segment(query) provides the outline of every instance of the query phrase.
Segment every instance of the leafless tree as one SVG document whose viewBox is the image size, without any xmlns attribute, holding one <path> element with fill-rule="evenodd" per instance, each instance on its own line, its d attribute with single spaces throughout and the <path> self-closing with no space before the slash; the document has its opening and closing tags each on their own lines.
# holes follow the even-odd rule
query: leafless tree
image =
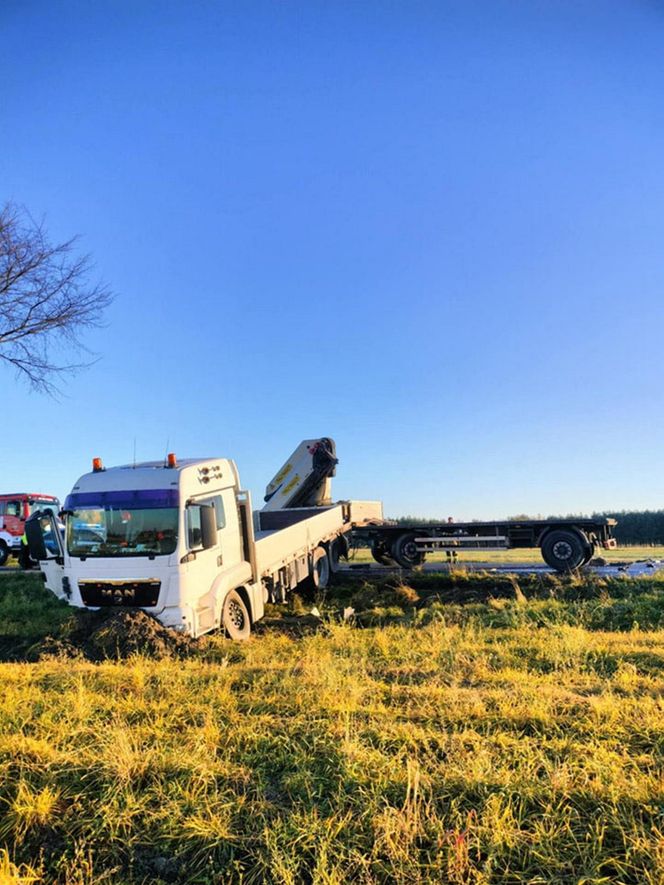
<svg viewBox="0 0 664 885">
<path fill-rule="evenodd" d="M 24 208 L 8 202 L 0 211 L 0 360 L 9 365 L 35 389 L 43 392 L 54 393 L 62 376 L 87 366 L 91 362 L 68 363 L 67 356 L 85 350 L 79 336 L 87 328 L 100 325 L 103 313 L 113 298 L 107 286 L 91 280 L 93 267 L 89 255 L 77 256 L 74 248 L 76 237 L 54 246 L 49 240 L 42 222 L 36 222 Z"/>
</svg>

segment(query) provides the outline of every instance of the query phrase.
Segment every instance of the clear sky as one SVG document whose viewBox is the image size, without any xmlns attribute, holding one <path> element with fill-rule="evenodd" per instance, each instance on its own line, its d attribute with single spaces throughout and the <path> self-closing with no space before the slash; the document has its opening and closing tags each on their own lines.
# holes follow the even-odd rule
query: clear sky
<svg viewBox="0 0 664 885">
<path fill-rule="evenodd" d="M 45 220 L 54 240 L 77 234 L 117 296 L 104 328 L 85 339 L 100 361 L 67 383 L 59 402 L 34 394 L 1 367 L 0 487 L 65 494 L 96 454 L 112 465 L 138 459 L 161 458 L 167 447 L 182 456 L 218 455 L 235 457 L 245 484 L 258 494 L 301 438 L 333 435 L 341 462 L 334 490 L 337 497 L 382 498 L 389 513 L 472 518 L 664 506 L 664 51 L 664 5 L 636 0 L 471 0 L 424 2 L 104 2 L 4 1 L 0 6 L 0 198 L 18 201 Z"/>
</svg>

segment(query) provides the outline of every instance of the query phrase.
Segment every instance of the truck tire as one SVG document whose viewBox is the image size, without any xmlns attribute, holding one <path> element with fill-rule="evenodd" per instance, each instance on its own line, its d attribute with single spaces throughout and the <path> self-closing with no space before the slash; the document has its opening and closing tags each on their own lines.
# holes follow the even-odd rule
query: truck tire
<svg viewBox="0 0 664 885">
<path fill-rule="evenodd" d="M 386 548 L 380 544 L 376 544 L 371 547 L 371 554 L 374 560 L 381 565 L 393 567 L 397 564 L 390 556 Z"/>
<path fill-rule="evenodd" d="M 545 535 L 541 545 L 541 550 L 543 558 L 550 567 L 560 572 L 568 572 L 576 570 L 584 564 L 588 551 L 588 546 L 580 535 L 575 530 L 554 530 Z"/>
<path fill-rule="evenodd" d="M 405 568 L 412 568 L 423 563 L 425 558 L 424 554 L 418 550 L 417 545 L 415 540 L 417 535 L 411 532 L 398 535 L 393 542 L 391 552 L 393 558 L 400 567 Z"/>
<path fill-rule="evenodd" d="M 336 574 L 339 570 L 341 566 L 340 561 L 341 558 L 347 559 L 349 550 L 349 546 L 348 539 L 344 536 L 339 536 L 331 541 L 328 546 L 328 557 L 330 570 L 332 574 Z"/>
<path fill-rule="evenodd" d="M 314 602 L 317 592 L 325 589 L 329 583 L 330 573 L 330 564 L 327 552 L 324 547 L 320 546 L 314 550 L 311 571 L 308 577 L 303 580 L 298 586 L 298 592 L 301 597 L 307 601 Z"/>
<path fill-rule="evenodd" d="M 9 549 L 4 541 L 0 541 L 0 567 L 5 565 L 9 557 Z"/>
<path fill-rule="evenodd" d="M 249 638 L 251 631 L 251 623 L 249 613 L 245 603 L 239 594 L 236 590 L 231 590 L 225 597 L 222 610 L 221 620 L 221 624 L 228 637 L 234 640 L 244 640 Z"/>
<path fill-rule="evenodd" d="M 314 560 L 310 577 L 312 587 L 316 590 L 323 590 L 328 586 L 330 575 L 330 562 L 327 553 L 323 547 L 318 547 L 314 552 Z"/>
</svg>

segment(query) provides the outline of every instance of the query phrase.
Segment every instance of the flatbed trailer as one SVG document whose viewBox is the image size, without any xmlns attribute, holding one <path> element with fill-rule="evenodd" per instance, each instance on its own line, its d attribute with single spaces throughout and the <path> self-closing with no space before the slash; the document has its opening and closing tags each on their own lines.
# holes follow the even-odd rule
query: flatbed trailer
<svg viewBox="0 0 664 885">
<path fill-rule="evenodd" d="M 357 528 L 353 532 L 354 542 L 368 544 L 375 560 L 381 564 L 412 568 L 424 562 L 427 554 L 439 551 L 453 551 L 473 549 L 498 550 L 521 548 L 540 548 L 544 562 L 558 572 L 568 572 L 580 568 L 592 559 L 598 548 L 613 549 L 617 544 L 611 533 L 617 521 L 610 518 L 570 518 L 568 519 L 524 520 L 462 523 L 450 522 L 431 525 L 406 525 L 386 522 Z"/>
</svg>

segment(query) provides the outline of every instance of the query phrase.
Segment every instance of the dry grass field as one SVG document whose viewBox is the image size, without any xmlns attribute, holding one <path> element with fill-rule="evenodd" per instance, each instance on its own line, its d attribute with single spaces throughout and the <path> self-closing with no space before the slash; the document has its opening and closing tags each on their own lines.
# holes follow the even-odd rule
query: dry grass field
<svg viewBox="0 0 664 885">
<path fill-rule="evenodd" d="M 185 658 L 136 656 L 93 663 L 85 657 L 50 656 L 43 636 L 71 637 L 71 611 L 47 595 L 34 576 L 4 575 L 0 584 L 0 844 L 0 884 L 11 883 L 326 883 L 652 883 L 664 883 L 664 582 L 656 577 L 638 580 L 457 574 L 412 576 L 409 585 L 345 583 L 316 601 L 323 618 L 312 618 L 297 597 L 284 617 L 272 610 L 259 634 L 240 645 L 215 636 L 193 645 Z M 338 613 L 349 605 L 357 614 L 345 623 Z"/>
</svg>

